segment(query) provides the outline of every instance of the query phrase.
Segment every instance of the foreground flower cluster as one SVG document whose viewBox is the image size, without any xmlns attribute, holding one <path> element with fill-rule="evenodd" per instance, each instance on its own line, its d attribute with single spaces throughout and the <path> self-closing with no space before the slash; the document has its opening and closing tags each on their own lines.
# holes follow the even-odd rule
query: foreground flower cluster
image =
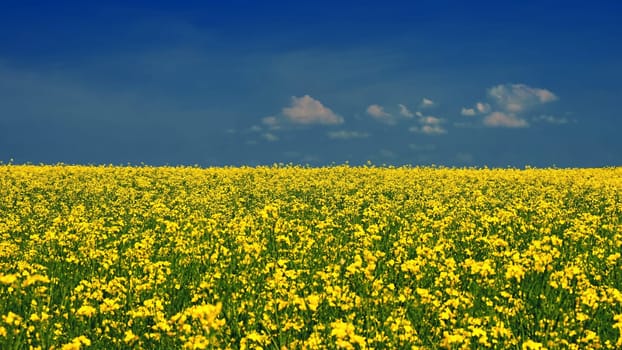
<svg viewBox="0 0 622 350">
<path fill-rule="evenodd" d="M 622 168 L 594 169 L 530 169 L 520 170 L 347 167 L 309 168 L 293 167 L 215 168 L 37 166 L 0 165 L 0 348 L 22 349 L 202 349 L 209 348 L 254 349 L 338 348 L 343 349 L 387 348 L 466 349 L 622 348 Z"/>
</svg>

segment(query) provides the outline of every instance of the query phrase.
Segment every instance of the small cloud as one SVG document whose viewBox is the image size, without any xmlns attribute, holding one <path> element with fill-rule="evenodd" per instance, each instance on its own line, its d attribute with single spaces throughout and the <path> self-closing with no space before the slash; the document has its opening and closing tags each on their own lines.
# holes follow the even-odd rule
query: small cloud
<svg viewBox="0 0 622 350">
<path fill-rule="evenodd" d="M 434 106 L 435 104 L 435 102 L 430 99 L 424 97 L 421 102 L 420 105 L 421 108 L 429 108 Z"/>
<path fill-rule="evenodd" d="M 491 109 L 491 107 L 488 103 L 477 102 L 474 107 L 475 108 L 467 108 L 463 107 L 461 111 L 461 115 L 466 116 L 476 116 L 474 115 L 489 113 Z"/>
<path fill-rule="evenodd" d="M 421 122 L 425 124 L 434 125 L 440 124 L 442 121 L 441 119 L 433 116 L 428 116 L 421 119 Z"/>
<path fill-rule="evenodd" d="M 279 119 L 275 116 L 270 116 L 262 118 L 262 123 L 272 129 L 278 128 L 279 126 Z"/>
<path fill-rule="evenodd" d="M 418 111 L 414 114 L 417 116 L 421 118 L 424 116 L 420 111 Z"/>
<path fill-rule="evenodd" d="M 375 119 L 382 122 L 389 124 L 394 124 L 394 121 L 395 122 L 390 114 L 384 111 L 384 109 L 382 106 L 375 104 L 371 104 L 373 105 L 368 106 L 366 110 L 367 114 L 371 116 Z"/>
<path fill-rule="evenodd" d="M 447 133 L 447 132 L 444 128 L 439 125 L 424 125 L 420 127 L 416 126 L 409 128 L 409 131 L 413 132 L 426 134 L 431 135 L 439 135 Z"/>
<path fill-rule="evenodd" d="M 296 124 L 327 124 L 339 124 L 343 123 L 343 118 L 335 113 L 330 109 L 326 107 L 319 101 L 308 95 L 301 97 L 292 96 L 291 101 L 291 106 L 283 108 L 282 113 L 287 119 L 289 121 Z"/>
<path fill-rule="evenodd" d="M 447 132 L 445 129 L 438 125 L 425 125 L 421 128 L 421 132 L 431 135 L 445 134 Z"/>
<path fill-rule="evenodd" d="M 383 107 L 379 105 L 375 104 L 371 104 L 373 105 L 368 106 L 367 110 L 366 110 L 368 114 L 376 118 L 381 118 L 390 116 L 391 115 L 385 112 Z"/>
<path fill-rule="evenodd" d="M 466 116 L 475 116 L 476 114 L 475 109 L 471 108 L 467 108 L 469 109 L 463 107 L 461 111 L 461 115 Z"/>
<path fill-rule="evenodd" d="M 541 115 L 532 119 L 534 120 L 532 121 L 538 122 L 542 122 L 552 124 L 561 125 L 566 124 L 570 121 L 567 118 L 551 116 L 552 115 Z"/>
<path fill-rule="evenodd" d="M 282 114 L 274 117 L 274 115 L 262 118 L 262 124 L 271 130 L 276 130 L 280 129 L 288 124 L 297 124 L 301 125 L 320 124 L 328 125 L 333 124 L 340 124 L 344 121 L 342 117 L 336 114 L 330 109 L 326 107 L 319 101 L 308 95 L 301 97 L 291 96 L 291 105 L 282 109 Z M 257 132 L 263 130 L 259 127 L 255 127 Z"/>
<path fill-rule="evenodd" d="M 484 125 L 491 127 L 519 128 L 528 127 L 527 121 L 512 114 L 505 113 L 501 112 L 494 112 L 485 117 L 484 121 Z"/>
<path fill-rule="evenodd" d="M 443 119 L 433 116 L 423 116 L 422 113 L 419 117 L 419 122 L 422 126 L 414 126 L 408 129 L 409 131 L 431 135 L 438 135 L 443 134 L 447 132 L 441 125 L 443 123 Z"/>
<path fill-rule="evenodd" d="M 406 106 L 402 104 L 398 104 L 400 111 L 399 110 L 400 115 L 404 116 L 405 117 L 410 118 L 414 117 L 414 115 Z"/>
<path fill-rule="evenodd" d="M 554 101 L 558 99 L 556 95 L 550 91 L 545 89 L 531 87 L 524 84 L 503 84 L 492 87 L 488 90 L 488 94 L 496 103 L 499 107 L 507 112 L 514 113 L 518 113 L 537 105 Z"/>
<path fill-rule="evenodd" d="M 524 84 L 500 84 L 487 89 L 488 98 L 494 102 L 493 106 L 484 102 L 477 102 L 473 108 L 462 108 L 461 114 L 466 116 L 483 115 L 483 125 L 487 127 L 522 128 L 530 126 L 525 117 L 526 112 L 543 104 L 557 100 L 558 98 L 554 93 L 547 89 L 531 87 Z M 533 121 L 554 123 L 558 122 L 563 123 L 563 119 L 543 116 L 545 117 L 534 118 Z"/>
<path fill-rule="evenodd" d="M 257 125 L 254 125 L 249 128 L 249 130 L 252 132 L 258 132 L 262 131 L 262 128 L 261 127 Z"/>
<path fill-rule="evenodd" d="M 336 131 L 327 133 L 328 137 L 332 139 L 340 139 L 345 140 L 349 139 L 366 138 L 370 135 L 367 133 L 355 131 L 349 131 L 343 130 L 341 131 Z"/>
<path fill-rule="evenodd" d="M 490 112 L 491 108 L 491 107 L 489 104 L 480 102 L 477 102 L 475 107 L 478 112 L 481 113 L 486 113 Z"/>
<path fill-rule="evenodd" d="M 265 140 L 272 142 L 280 140 L 279 139 L 279 137 L 277 135 L 270 133 L 263 133 L 262 136 Z"/>
</svg>

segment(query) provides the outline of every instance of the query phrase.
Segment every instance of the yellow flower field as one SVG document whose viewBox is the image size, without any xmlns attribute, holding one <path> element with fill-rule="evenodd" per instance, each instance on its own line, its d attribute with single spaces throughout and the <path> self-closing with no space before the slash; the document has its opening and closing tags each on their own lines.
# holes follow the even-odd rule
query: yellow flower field
<svg viewBox="0 0 622 350">
<path fill-rule="evenodd" d="M 297 349 L 301 348 L 358 349 L 546 349 L 622 349 L 622 168 L 582 169 L 482 169 L 335 167 L 309 168 L 291 166 L 247 168 L 32 166 L 1 165 L 0 170 L 0 349 Z"/>
</svg>

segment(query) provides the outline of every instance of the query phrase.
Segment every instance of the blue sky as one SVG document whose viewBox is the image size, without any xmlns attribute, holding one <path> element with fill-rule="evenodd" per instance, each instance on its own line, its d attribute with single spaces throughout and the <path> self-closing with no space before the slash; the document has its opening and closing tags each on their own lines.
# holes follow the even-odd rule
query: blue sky
<svg viewBox="0 0 622 350">
<path fill-rule="evenodd" d="M 197 1 L 179 3 L 151 1 L 115 2 L 62 2 L 9 1 L 0 3 L 0 160 L 5 162 L 121 164 L 257 165 L 278 162 L 317 165 L 346 162 L 360 163 L 465 166 L 550 166 L 573 167 L 622 165 L 621 107 L 622 83 L 622 3 L 616 1 L 570 2 L 536 1 L 496 2 L 438 1 L 279 2 L 234 0 L 225 2 Z"/>
</svg>

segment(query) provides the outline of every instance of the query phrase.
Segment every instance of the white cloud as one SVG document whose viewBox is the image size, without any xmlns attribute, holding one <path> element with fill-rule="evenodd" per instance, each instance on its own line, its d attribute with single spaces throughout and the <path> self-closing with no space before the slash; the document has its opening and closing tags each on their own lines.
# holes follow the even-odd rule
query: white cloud
<svg viewBox="0 0 622 350">
<path fill-rule="evenodd" d="M 514 113 L 522 112 L 534 106 L 554 101 L 558 99 L 556 95 L 550 91 L 545 89 L 531 87 L 524 84 L 503 84 L 492 87 L 488 90 L 488 94 L 496 103 L 500 108 L 507 112 Z"/>
<path fill-rule="evenodd" d="M 480 102 L 477 102 L 475 106 L 476 110 L 480 113 L 486 113 L 490 112 L 491 108 L 491 107 L 489 104 Z"/>
<path fill-rule="evenodd" d="M 327 133 L 328 137 L 332 139 L 341 139 L 345 140 L 348 139 L 365 138 L 369 136 L 369 134 L 367 133 L 355 131 L 350 131 L 343 130 L 339 131 L 336 131 Z"/>
<path fill-rule="evenodd" d="M 370 115 L 376 118 L 385 118 L 390 116 L 391 115 L 385 112 L 383 107 L 379 105 L 375 104 L 371 104 L 373 105 L 368 106 L 366 112 Z"/>
<path fill-rule="evenodd" d="M 447 131 L 445 129 L 438 125 L 425 125 L 421 128 L 421 132 L 422 132 L 426 134 L 445 134 Z"/>
<path fill-rule="evenodd" d="M 279 122 L 278 118 L 275 116 L 270 116 L 262 118 L 262 123 L 266 125 L 271 128 L 278 128 Z"/>
<path fill-rule="evenodd" d="M 477 102 L 473 108 L 462 108 L 461 114 L 467 116 L 483 115 L 482 121 L 484 126 L 491 127 L 518 128 L 530 127 L 525 114 L 532 109 L 544 104 L 557 100 L 558 98 L 554 93 L 546 89 L 531 87 L 524 84 L 500 84 L 487 89 L 488 98 L 494 102 L 493 106 L 484 102 Z M 540 116 L 531 120 L 539 122 L 557 123 L 558 124 L 564 123 L 564 119 L 547 116 Z"/>
<path fill-rule="evenodd" d="M 471 108 L 466 109 L 468 108 L 463 107 L 461 111 L 461 115 L 466 116 L 475 116 L 476 114 L 475 109 Z"/>
<path fill-rule="evenodd" d="M 525 127 L 529 126 L 526 120 L 520 118 L 513 114 L 509 113 L 497 112 L 493 112 L 484 118 L 484 125 L 491 127 L 519 128 Z"/>
<path fill-rule="evenodd" d="M 375 119 L 382 122 L 390 124 L 394 124 L 394 121 L 390 113 L 385 112 L 383 107 L 379 105 L 375 104 L 371 104 L 373 105 L 368 106 L 366 110 L 367 113 Z"/>
<path fill-rule="evenodd" d="M 272 142 L 280 140 L 279 139 L 279 137 L 277 135 L 270 133 L 263 133 L 262 136 L 265 140 Z"/>
<path fill-rule="evenodd" d="M 421 118 L 423 117 L 423 114 L 419 111 L 418 111 L 414 114 L 417 116 Z"/>
<path fill-rule="evenodd" d="M 422 133 L 431 135 L 435 135 L 444 134 L 448 131 L 440 125 L 445 121 L 443 119 L 433 116 L 424 116 L 420 113 L 418 114 L 419 118 L 418 121 L 421 126 L 413 126 L 408 130 L 413 132 Z"/>
<path fill-rule="evenodd" d="M 343 118 L 335 113 L 330 109 L 326 107 L 319 101 L 308 95 L 301 97 L 292 96 L 291 101 L 291 106 L 283 108 L 282 113 L 290 122 L 297 124 L 339 124 L 343 123 Z"/>
<path fill-rule="evenodd" d="M 491 109 L 491 107 L 488 103 L 477 102 L 474 107 L 475 108 L 469 108 L 463 107 L 461 111 L 461 115 L 466 116 L 476 116 L 474 115 L 489 113 Z"/>
<path fill-rule="evenodd" d="M 406 106 L 402 104 L 398 104 L 400 110 L 399 114 L 405 117 L 410 118 L 414 117 L 414 115 Z"/>
<path fill-rule="evenodd" d="M 269 116 L 262 118 L 261 123 L 270 130 L 278 130 L 288 126 L 286 124 L 294 124 L 303 125 L 318 124 L 331 125 L 343 123 L 343 118 L 335 113 L 329 108 L 325 107 L 321 102 L 308 95 L 301 97 L 292 96 L 290 106 L 282 108 L 282 114 Z M 274 135 L 268 136 L 264 134 L 264 138 L 272 141 Z M 261 131 L 260 127 L 257 131 Z"/>
<path fill-rule="evenodd" d="M 432 125 L 437 125 L 441 123 L 442 121 L 440 118 L 432 116 L 428 116 L 421 119 L 421 121 L 422 123 Z"/>
<path fill-rule="evenodd" d="M 424 97 L 421 102 L 420 105 L 421 108 L 427 108 L 431 107 L 435 105 L 435 102 L 430 99 Z"/>
<path fill-rule="evenodd" d="M 439 125 L 424 125 L 420 127 L 416 126 L 409 128 L 409 131 L 418 133 L 422 133 L 430 135 L 438 135 L 447 133 L 446 129 L 445 129 Z"/>
<path fill-rule="evenodd" d="M 543 122 L 551 124 L 555 124 L 559 125 L 566 124 L 570 121 L 566 118 L 562 117 L 557 117 L 550 115 L 541 115 L 532 119 L 536 122 Z"/>
</svg>

